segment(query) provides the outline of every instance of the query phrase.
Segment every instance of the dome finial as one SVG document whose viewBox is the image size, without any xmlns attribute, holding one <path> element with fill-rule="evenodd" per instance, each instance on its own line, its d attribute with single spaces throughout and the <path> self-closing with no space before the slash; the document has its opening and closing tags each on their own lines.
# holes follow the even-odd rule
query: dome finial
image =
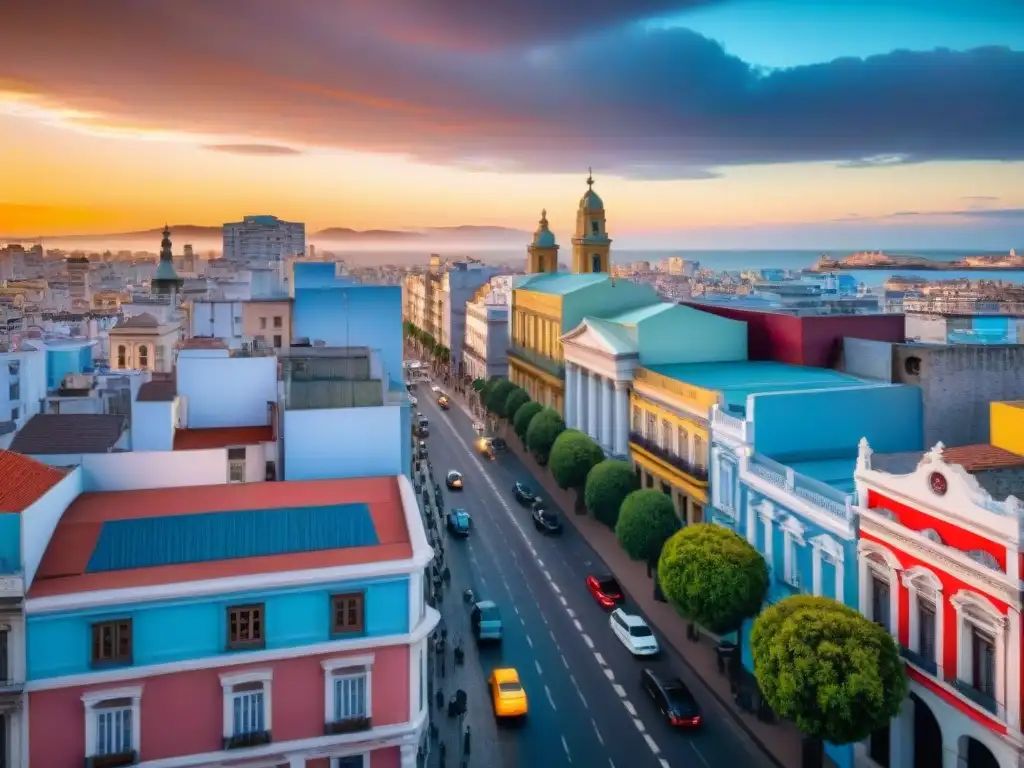
<svg viewBox="0 0 1024 768">
<path fill-rule="evenodd" d="M 544 208 L 543 210 L 542 208 L 541 222 L 543 223 L 547 223 L 546 208 Z"/>
<path fill-rule="evenodd" d="M 594 182 L 592 174 L 592 167 L 588 167 L 588 177 L 586 181 L 588 188 L 592 188 Z"/>
</svg>

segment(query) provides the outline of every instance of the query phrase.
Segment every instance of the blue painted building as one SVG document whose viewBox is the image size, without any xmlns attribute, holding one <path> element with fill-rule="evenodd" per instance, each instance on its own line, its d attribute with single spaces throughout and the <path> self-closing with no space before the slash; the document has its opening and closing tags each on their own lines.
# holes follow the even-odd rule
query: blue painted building
<svg viewBox="0 0 1024 768">
<path fill-rule="evenodd" d="M 93 371 L 93 349 L 96 343 L 93 339 L 50 339 L 44 342 L 46 349 L 47 386 L 51 389 L 59 388 L 65 376 L 69 374 L 79 374 Z"/>
<path fill-rule="evenodd" d="M 752 394 L 747 397 L 744 412 L 733 415 L 714 407 L 711 423 L 712 521 L 730 527 L 745 538 L 764 556 L 770 571 L 768 605 L 797 594 L 821 595 L 858 608 L 857 525 L 853 478 L 859 441 L 865 437 L 883 453 L 921 450 L 923 409 L 919 388 L 899 385 L 870 385 L 824 390 Z M 842 768 L 853 766 L 853 746 L 826 745 L 827 755 Z M 744 624 L 739 637 L 743 665 L 753 671 L 749 642 L 752 619 Z"/>
</svg>

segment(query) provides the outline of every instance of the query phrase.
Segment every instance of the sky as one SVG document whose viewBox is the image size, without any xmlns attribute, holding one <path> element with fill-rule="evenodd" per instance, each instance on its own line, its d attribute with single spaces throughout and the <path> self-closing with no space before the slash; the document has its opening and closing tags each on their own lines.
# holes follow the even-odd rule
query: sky
<svg viewBox="0 0 1024 768">
<path fill-rule="evenodd" d="M 231 0 L 130 1 L 24 0 L 5 8 L 0 34 L 0 238 L 135 231 L 171 224 L 217 225 L 250 214 L 271 214 L 307 224 L 307 232 L 334 226 L 368 229 L 473 224 L 533 229 L 543 207 L 560 239 L 569 238 L 589 167 L 606 205 L 610 235 L 622 246 L 671 248 L 1024 248 L 1024 4 L 1016 0 L 550 0 L 373 0 L 247 0 L 244 15 Z"/>
</svg>

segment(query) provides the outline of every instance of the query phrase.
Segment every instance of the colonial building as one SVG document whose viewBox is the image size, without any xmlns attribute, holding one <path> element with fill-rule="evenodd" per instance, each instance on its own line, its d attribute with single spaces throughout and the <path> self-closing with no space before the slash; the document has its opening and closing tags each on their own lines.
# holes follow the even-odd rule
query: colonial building
<svg viewBox="0 0 1024 768">
<path fill-rule="evenodd" d="M 174 368 L 174 350 L 182 335 L 181 328 L 177 322 L 162 323 L 153 315 L 147 312 L 132 317 L 109 329 L 110 367 L 115 370 L 146 370 L 170 374 Z"/>
<path fill-rule="evenodd" d="M 1013 493 L 1024 491 L 1024 457 L 995 444 L 946 448 L 940 443 L 924 455 L 876 453 L 866 440 L 861 444 L 856 473 L 860 523 L 858 574 L 860 609 L 866 616 L 890 630 L 906 660 L 911 693 L 899 716 L 885 729 L 873 735 L 865 746 L 866 756 L 873 764 L 890 768 L 933 766 L 945 768 L 1017 768 L 1024 748 L 1021 717 L 1021 573 L 1024 506 Z"/>
<path fill-rule="evenodd" d="M 493 278 L 478 290 L 474 298 L 466 303 L 465 336 L 462 347 L 463 372 L 470 379 L 488 379 L 495 376 L 508 377 L 507 351 L 509 336 L 509 307 L 511 296 L 508 276 Z"/>
</svg>

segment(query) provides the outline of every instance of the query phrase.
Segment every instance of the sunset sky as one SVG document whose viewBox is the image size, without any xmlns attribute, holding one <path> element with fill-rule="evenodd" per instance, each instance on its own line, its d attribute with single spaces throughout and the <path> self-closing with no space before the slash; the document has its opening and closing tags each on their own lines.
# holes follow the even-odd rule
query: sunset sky
<svg viewBox="0 0 1024 768">
<path fill-rule="evenodd" d="M 608 208 L 610 232 L 621 244 L 708 248 L 891 247 L 1024 249 L 1024 8 L 1018 0 L 493 0 L 276 0 L 139 2 L 135 0 L 17 0 L 4 9 L 0 35 L 0 237 L 133 231 L 170 223 L 213 225 L 261 212 L 307 223 L 308 231 L 335 225 L 359 229 L 484 224 L 532 229 L 543 206 L 558 234 L 568 236 L 589 165 Z"/>
</svg>

